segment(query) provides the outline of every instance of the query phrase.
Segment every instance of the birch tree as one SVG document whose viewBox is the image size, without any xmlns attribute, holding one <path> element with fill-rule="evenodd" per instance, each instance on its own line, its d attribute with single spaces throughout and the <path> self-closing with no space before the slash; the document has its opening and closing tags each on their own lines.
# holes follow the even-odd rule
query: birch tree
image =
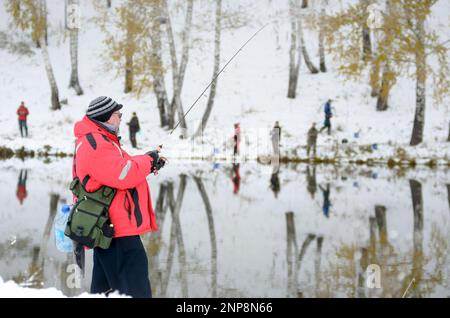
<svg viewBox="0 0 450 318">
<path fill-rule="evenodd" d="M 70 51 L 71 67 L 71 71 L 69 87 L 74 89 L 77 95 L 82 95 L 83 91 L 79 82 L 78 69 L 78 33 L 79 31 L 77 23 L 79 21 L 72 21 L 65 26 L 69 29 L 70 43 Z M 68 10 L 75 10 L 76 6 L 79 6 L 79 0 L 68 0 Z M 76 17 L 71 15 L 79 14 L 77 12 L 71 12 L 73 11 L 65 13 L 71 18 L 73 19 Z"/>
<path fill-rule="evenodd" d="M 214 64 L 212 78 L 207 105 L 200 124 L 195 134 L 197 136 L 203 133 L 204 128 L 205 128 L 213 107 L 216 94 L 220 62 L 221 31 L 222 7 L 222 0 L 216 0 L 215 26 L 214 51 Z"/>
<path fill-rule="evenodd" d="M 164 68 L 162 56 L 162 43 L 161 24 L 166 21 L 161 19 L 162 15 L 161 0 L 157 0 L 154 4 L 151 11 L 151 19 L 153 22 L 150 31 L 151 42 L 152 46 L 151 59 L 148 64 L 153 77 L 153 88 L 156 96 L 158 111 L 159 109 L 161 127 L 164 127 L 168 125 L 168 120 L 167 115 L 169 103 L 167 92 L 164 79 Z"/>
<path fill-rule="evenodd" d="M 320 61 L 319 65 L 321 73 L 322 72 L 327 72 L 325 60 L 324 43 L 324 29 L 325 17 L 326 13 L 325 12 L 325 8 L 327 4 L 328 0 L 321 0 L 320 6 L 319 23 L 319 57 Z"/>
<path fill-rule="evenodd" d="M 300 10 L 298 13 L 297 11 L 297 24 L 299 41 L 300 45 L 301 53 L 303 56 L 306 65 L 309 70 L 312 74 L 316 74 L 319 72 L 317 68 L 313 64 L 308 53 L 305 43 L 304 39 L 303 30 L 302 20 L 303 16 Z"/>
<path fill-rule="evenodd" d="M 365 21 L 363 21 L 362 28 L 362 37 L 363 49 L 362 47 L 363 55 L 363 59 L 366 60 L 370 60 L 372 53 L 371 34 L 370 29 L 367 22 L 368 14 L 367 9 L 369 5 L 370 5 L 372 1 L 370 0 L 362 0 L 364 13 Z"/>
<path fill-rule="evenodd" d="M 294 0 L 289 0 L 289 13 L 291 30 L 290 35 L 289 65 L 289 73 L 288 92 L 287 97 L 294 99 L 296 98 L 296 94 L 299 72 L 301 60 L 301 51 L 298 47 L 297 42 L 297 31 L 296 8 Z"/>
<path fill-rule="evenodd" d="M 387 0 L 383 26 L 380 30 L 378 37 L 380 41 L 374 41 L 376 47 L 372 52 L 370 83 L 372 87 L 372 95 L 378 95 L 377 110 L 386 110 L 388 105 L 388 98 L 391 90 L 397 78 L 401 76 L 414 79 L 416 83 L 416 109 L 414 119 L 414 124 L 410 144 L 415 145 L 422 143 L 425 119 L 426 91 L 426 79 L 433 79 L 433 96 L 436 102 L 442 102 L 444 97 L 450 92 L 450 82 L 448 76 L 449 71 L 447 39 L 442 39 L 436 31 L 425 27 L 425 23 L 436 0 L 421 1 L 417 0 Z M 345 11 L 328 18 L 326 37 L 337 58 L 339 71 L 348 78 L 360 80 L 365 74 L 364 70 L 369 66 L 369 62 L 360 58 L 361 32 L 358 31 L 364 21 L 364 9 L 361 3 L 351 7 Z M 438 61 L 438 67 L 429 62 L 428 56 L 433 55 Z M 379 74 L 380 70 L 382 73 L 381 86 L 379 82 Z M 415 69 L 414 73 L 409 71 Z"/>
<path fill-rule="evenodd" d="M 394 15 L 392 14 L 393 6 L 394 5 L 391 0 L 386 0 L 386 15 L 384 19 L 383 34 L 383 40 L 379 48 L 380 54 L 379 58 L 381 62 L 382 75 L 380 91 L 378 95 L 377 106 L 377 111 L 383 111 L 387 110 L 388 106 L 388 100 L 390 91 L 396 80 L 396 76 L 391 66 L 391 56 L 392 44 L 393 38 L 395 34 L 391 28 L 396 24 L 394 20 Z"/>
<path fill-rule="evenodd" d="M 51 91 L 51 110 L 57 110 L 61 108 L 59 97 L 59 93 L 48 51 L 47 45 L 45 39 L 46 19 L 41 8 L 46 8 L 45 0 L 11 0 L 6 3 L 6 8 L 16 26 L 23 31 L 31 31 L 32 40 L 39 43 L 42 56 Z"/>
<path fill-rule="evenodd" d="M 181 95 L 186 67 L 189 59 L 189 42 L 192 25 L 193 5 L 193 0 L 188 0 L 187 2 L 185 23 L 182 35 L 182 52 L 180 64 L 178 67 L 175 45 L 175 43 L 170 16 L 167 3 L 167 0 L 163 0 L 163 8 L 165 16 L 167 20 L 166 26 L 171 56 L 172 66 L 172 74 L 174 91 L 170 108 L 171 108 L 171 113 L 169 119 L 169 128 L 173 128 L 174 124 L 174 120 L 173 120 L 175 111 L 177 112 L 183 138 L 187 138 L 187 128 L 186 121 L 184 117 L 184 112 L 181 101 Z"/>
</svg>

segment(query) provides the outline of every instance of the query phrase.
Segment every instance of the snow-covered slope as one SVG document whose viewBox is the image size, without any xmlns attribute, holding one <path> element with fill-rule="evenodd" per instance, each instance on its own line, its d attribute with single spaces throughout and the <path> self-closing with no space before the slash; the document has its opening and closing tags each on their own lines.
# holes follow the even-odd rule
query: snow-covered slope
<svg viewBox="0 0 450 318">
<path fill-rule="evenodd" d="M 73 123 L 81 118 L 90 100 L 100 95 L 108 95 L 124 104 L 124 120 L 128 121 L 133 111 L 137 112 L 143 129 L 138 136 L 138 143 L 145 151 L 163 142 L 167 157 L 200 157 L 199 148 L 205 154 L 211 154 L 213 146 L 221 148 L 233 134 L 233 123 L 240 121 L 243 135 L 252 148 L 257 147 L 256 140 L 269 141 L 268 132 L 277 119 L 283 128 L 282 143 L 282 155 L 305 157 L 306 133 L 312 122 L 322 123 L 322 104 L 329 98 L 334 98 L 333 136 L 319 135 L 319 156 L 333 156 L 331 148 L 345 138 L 349 140 L 360 157 L 386 158 L 396 155 L 396 147 L 404 148 L 410 156 L 425 158 L 431 157 L 450 158 L 450 148 L 446 142 L 449 118 L 449 97 L 440 105 L 434 103 L 428 90 L 424 144 L 414 148 L 408 146 L 413 122 L 415 99 L 414 81 L 401 78 L 393 89 L 388 112 L 377 112 L 366 81 L 345 83 L 337 74 L 332 55 L 326 56 L 329 72 L 311 75 L 302 63 L 297 98 L 292 100 L 286 98 L 288 73 L 289 23 L 285 15 L 288 1 L 262 1 L 242 0 L 225 5 L 242 5 L 249 18 L 248 25 L 237 30 L 223 32 L 221 59 L 223 65 L 248 38 L 264 23 L 271 22 L 258 36 L 254 38 L 219 77 L 217 97 L 206 134 L 219 136 L 214 140 L 209 140 L 204 147 L 193 147 L 189 141 L 182 141 L 159 127 L 159 117 L 154 97 L 150 92 L 139 99 L 123 92 L 123 76 L 115 78 L 115 71 L 105 69 L 101 54 L 105 47 L 102 41 L 104 36 L 91 19 L 96 13 L 90 1 L 81 1 L 82 21 L 79 42 L 79 66 L 80 82 L 86 94 L 78 96 L 68 88 L 70 65 L 68 36 L 64 36 L 64 1 L 48 0 L 50 26 L 49 51 L 60 93 L 60 99 L 68 98 L 68 104 L 60 111 L 50 112 L 50 91 L 39 49 L 31 48 L 35 54 L 31 57 L 14 55 L 0 48 L 0 145 L 15 149 L 23 146 L 30 149 L 41 149 L 45 145 L 70 154 L 73 150 Z M 213 32 L 197 31 L 196 36 L 205 40 L 201 47 L 196 45 L 191 49 L 182 98 L 186 110 L 211 79 L 213 54 Z M 448 1 L 438 1 L 429 24 L 442 28 L 444 37 L 449 34 L 446 24 L 449 19 L 450 5 Z M 30 109 L 29 123 L 30 139 L 20 139 L 15 111 L 22 99 Z M 191 133 L 196 129 L 207 102 L 203 97 L 187 117 L 188 127 Z M 314 62 L 318 63 L 316 31 L 305 30 L 307 45 Z M 0 8 L 0 31 L 6 30 L 9 19 L 2 4 Z M 358 145 L 369 145 L 378 144 L 378 149 L 368 154 L 358 150 Z M 183 13 L 174 16 L 174 27 L 179 29 L 183 22 Z M 125 125 L 122 126 L 125 147 L 130 146 Z M 201 1 L 193 12 L 202 11 L 207 2 Z M 166 65 L 168 70 L 167 85 L 170 90 L 170 65 Z M 270 151 L 270 147 L 258 148 L 260 154 Z M 354 133 L 359 131 L 359 138 L 354 138 Z M 337 2 L 329 5 L 338 7 Z M 120 1 L 113 1 L 114 6 Z"/>
</svg>

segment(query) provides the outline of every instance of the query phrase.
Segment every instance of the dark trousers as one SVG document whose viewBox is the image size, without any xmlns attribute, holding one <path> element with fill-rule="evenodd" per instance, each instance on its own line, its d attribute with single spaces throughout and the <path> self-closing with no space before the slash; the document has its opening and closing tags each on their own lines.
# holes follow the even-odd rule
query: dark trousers
<svg viewBox="0 0 450 318">
<path fill-rule="evenodd" d="M 122 294 L 137 298 L 151 298 L 152 296 L 148 270 L 148 263 L 147 256 L 139 235 L 112 239 L 109 249 L 94 248 L 93 255 L 94 259 L 94 263 L 91 286 L 91 293 L 107 293 L 117 291 Z"/>
<path fill-rule="evenodd" d="M 325 123 L 323 127 L 320 129 L 320 133 L 325 129 L 327 129 L 328 135 L 331 135 L 331 123 L 329 122 L 327 123 Z"/>
<path fill-rule="evenodd" d="M 307 147 L 307 156 L 309 157 L 311 149 L 312 149 L 314 157 L 316 157 L 316 141 L 308 140 Z"/>
<path fill-rule="evenodd" d="M 26 120 L 19 120 L 19 126 L 21 137 L 24 137 L 24 134 L 27 138 L 28 136 L 28 131 L 27 124 Z"/>
<path fill-rule="evenodd" d="M 136 132 L 134 131 L 130 131 L 130 140 L 133 148 L 136 148 L 137 146 L 136 136 Z"/>
</svg>

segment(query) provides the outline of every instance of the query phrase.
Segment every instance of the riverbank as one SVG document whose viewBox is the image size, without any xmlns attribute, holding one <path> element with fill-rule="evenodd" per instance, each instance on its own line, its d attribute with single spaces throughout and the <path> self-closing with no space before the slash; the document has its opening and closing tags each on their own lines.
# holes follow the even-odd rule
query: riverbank
<svg viewBox="0 0 450 318">
<path fill-rule="evenodd" d="M 292 163 L 320 165 L 340 165 L 377 166 L 386 166 L 390 168 L 400 167 L 411 168 L 418 166 L 425 166 L 431 169 L 439 167 L 446 167 L 450 168 L 450 159 L 447 157 L 442 158 L 436 157 L 413 157 L 409 155 L 404 151 L 397 151 L 397 156 L 381 157 L 371 157 L 363 156 L 359 157 L 355 156 L 350 157 L 340 156 L 334 156 L 330 157 L 326 156 L 309 158 L 295 155 L 286 155 L 286 152 L 280 156 L 279 161 L 282 164 Z M 24 160 L 34 158 L 40 159 L 44 161 L 51 161 L 52 158 L 60 158 L 73 157 L 73 154 L 54 149 L 47 145 L 40 149 L 28 149 L 23 146 L 17 149 L 13 149 L 4 146 L 0 146 L 0 160 L 7 160 L 12 158 L 16 158 Z M 207 154 L 199 155 L 192 152 L 186 156 L 180 155 L 173 157 L 169 157 L 169 160 L 189 160 L 219 162 L 240 162 L 255 161 L 260 164 L 267 165 L 276 162 L 270 155 L 259 155 L 255 157 L 251 157 L 241 156 L 235 159 L 231 156 L 221 155 L 215 154 L 211 155 Z"/>
</svg>

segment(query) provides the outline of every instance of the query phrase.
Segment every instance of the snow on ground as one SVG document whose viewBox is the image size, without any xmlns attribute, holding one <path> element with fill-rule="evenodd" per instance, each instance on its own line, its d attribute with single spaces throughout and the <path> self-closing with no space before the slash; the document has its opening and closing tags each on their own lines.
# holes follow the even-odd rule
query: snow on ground
<svg viewBox="0 0 450 318">
<path fill-rule="evenodd" d="M 28 57 L 12 55 L 5 50 L 0 50 L 0 100 L 0 145 L 12 148 L 42 149 L 46 145 L 51 145 L 52 149 L 69 153 L 73 151 L 73 124 L 82 117 L 89 101 L 100 95 L 107 95 L 124 104 L 124 121 L 128 121 L 133 111 L 137 112 L 141 122 L 142 131 L 138 135 L 138 142 L 144 150 L 149 150 L 162 143 L 167 156 L 183 158 L 210 155 L 216 146 L 223 153 L 225 144 L 229 150 L 234 122 L 240 122 L 244 140 L 243 147 L 250 149 L 245 157 L 255 158 L 255 148 L 259 154 L 269 153 L 270 149 L 268 133 L 277 119 L 282 127 L 282 155 L 305 157 L 306 133 L 312 122 L 323 123 L 322 104 L 329 98 L 335 99 L 332 137 L 320 135 L 318 143 L 320 157 L 334 156 L 333 147 L 343 139 L 348 139 L 358 153 L 357 158 L 375 158 L 395 156 L 397 147 L 404 148 L 410 157 L 426 157 L 450 158 L 450 148 L 446 142 L 449 114 L 448 98 L 439 106 L 431 99 L 431 86 L 428 92 L 424 144 L 414 148 L 408 146 L 412 127 L 415 103 L 414 81 L 407 79 L 400 79 L 392 92 L 390 109 L 386 112 L 377 112 L 367 82 L 345 82 L 336 74 L 332 56 L 327 55 L 328 73 L 310 75 L 302 63 L 297 98 L 293 100 L 286 99 L 288 71 L 289 23 L 285 17 L 277 15 L 287 6 L 287 2 L 242 0 L 238 3 L 251 13 L 249 25 L 241 29 L 223 32 L 221 59 L 223 65 L 250 36 L 265 22 L 270 21 L 270 25 L 251 41 L 219 77 L 216 101 L 206 132 L 207 138 L 203 147 L 188 141 L 179 141 L 177 131 L 172 135 L 159 127 L 159 119 L 154 96 L 150 93 L 138 99 L 123 93 L 123 76 L 115 78 L 113 71 L 106 71 L 100 56 L 104 48 L 102 32 L 90 19 L 95 13 L 90 2 L 82 2 L 82 23 L 79 41 L 79 76 L 85 95 L 77 96 L 67 86 L 70 74 L 69 43 L 63 32 L 63 2 L 49 1 L 50 26 L 49 50 L 59 88 L 61 99 L 67 98 L 69 104 L 56 112 L 49 111 L 50 92 L 39 49 L 34 49 L 34 56 Z M 191 52 L 182 96 L 185 111 L 209 82 L 212 69 L 212 33 L 199 31 L 193 35 L 208 40 L 202 47 L 194 46 Z M 20 139 L 15 112 L 22 99 L 30 109 L 29 123 L 30 139 Z M 435 25 L 445 24 L 450 13 L 448 1 L 440 1 L 436 6 L 430 23 Z M 196 129 L 207 102 L 203 97 L 187 117 L 188 128 L 191 133 Z M 307 31 L 305 35 L 310 53 L 317 64 L 318 58 L 315 32 Z M 3 7 L 0 7 L 0 29 L 5 30 L 9 20 Z M 361 145 L 371 145 L 375 143 L 379 146 L 371 153 L 357 149 Z M 125 124 L 121 129 L 126 150 L 130 147 Z M 175 28 L 181 28 L 183 15 L 174 17 Z M 169 93 L 171 76 L 169 71 L 167 77 Z M 360 131 L 359 138 L 354 138 L 354 133 Z M 200 3 L 195 10 L 203 10 Z"/>
<path fill-rule="evenodd" d="M 22 287 L 11 281 L 4 282 L 0 276 L 0 298 L 66 298 L 63 293 L 55 288 L 38 289 Z M 84 293 L 76 297 L 81 298 L 106 298 L 105 295 L 99 294 L 94 294 Z M 118 293 L 112 293 L 107 297 L 112 298 L 120 298 L 118 297 L 130 298 L 119 294 Z"/>
</svg>

